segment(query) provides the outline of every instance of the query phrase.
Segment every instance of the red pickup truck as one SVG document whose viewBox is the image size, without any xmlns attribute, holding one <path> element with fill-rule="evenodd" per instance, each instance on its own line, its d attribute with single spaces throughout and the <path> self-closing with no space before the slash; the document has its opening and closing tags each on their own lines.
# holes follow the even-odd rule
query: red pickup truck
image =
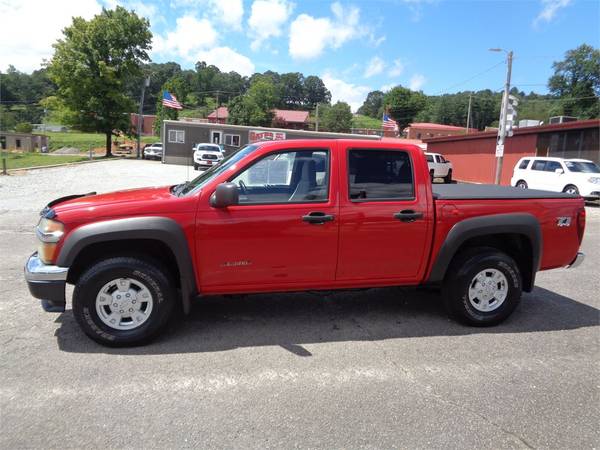
<svg viewBox="0 0 600 450">
<path fill-rule="evenodd" d="M 179 185 L 130 190 L 104 194 L 75 195 L 54 200 L 43 209 L 37 231 L 41 247 L 26 262 L 25 275 L 32 296 L 41 299 L 46 312 L 65 311 L 65 283 L 74 284 L 73 309 L 77 321 L 88 336 L 105 345 L 132 345 L 145 343 L 160 332 L 179 301 L 187 314 L 193 301 L 205 295 L 428 285 L 440 288 L 450 314 L 470 325 L 483 326 L 497 324 L 509 316 L 518 304 L 523 291 L 532 291 L 537 271 L 580 264 L 584 256 L 579 250 L 585 227 L 584 199 L 570 194 L 481 185 L 432 185 L 424 153 L 415 146 L 363 140 L 295 140 L 251 144 L 190 181 Z"/>
</svg>

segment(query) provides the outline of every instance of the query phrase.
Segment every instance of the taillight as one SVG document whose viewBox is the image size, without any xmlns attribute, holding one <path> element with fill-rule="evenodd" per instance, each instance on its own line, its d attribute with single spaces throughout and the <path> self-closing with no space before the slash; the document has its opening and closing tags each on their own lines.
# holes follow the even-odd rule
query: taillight
<svg viewBox="0 0 600 450">
<path fill-rule="evenodd" d="M 581 244 L 583 238 L 586 222 L 586 212 L 584 207 L 583 207 L 578 211 L 577 218 L 577 230 L 578 234 L 579 244 Z"/>
</svg>

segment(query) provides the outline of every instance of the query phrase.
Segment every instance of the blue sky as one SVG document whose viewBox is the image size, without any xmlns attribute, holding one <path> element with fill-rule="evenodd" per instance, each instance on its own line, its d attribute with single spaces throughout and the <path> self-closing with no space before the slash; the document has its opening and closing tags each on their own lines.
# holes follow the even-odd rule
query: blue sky
<svg viewBox="0 0 600 450">
<path fill-rule="evenodd" d="M 346 100 L 355 108 L 361 104 L 367 92 L 400 84 L 434 94 L 488 88 L 500 90 L 505 77 L 504 54 L 488 52 L 489 47 L 498 47 L 514 50 L 513 82 L 524 91 L 545 92 L 553 61 L 561 59 L 566 51 L 584 43 L 598 46 L 600 37 L 600 2 L 584 0 L 481 1 L 405 0 L 336 1 L 314 0 L 172 0 L 168 1 L 112 0 L 57 0 L 50 2 L 39 0 L 0 0 L 0 15 L 7 26 L 0 38 L 0 70 L 12 63 L 20 70 L 29 71 L 39 67 L 40 60 L 51 56 L 51 44 L 60 34 L 60 29 L 69 23 L 72 15 L 91 17 L 103 6 L 112 7 L 118 3 L 149 18 L 154 36 L 152 59 L 157 62 L 175 61 L 190 69 L 200 58 L 225 70 L 235 70 L 245 75 L 270 70 L 281 72 L 295 71 L 321 76 L 336 100 Z M 31 33 L 23 33 L 23 22 L 28 22 Z"/>
</svg>

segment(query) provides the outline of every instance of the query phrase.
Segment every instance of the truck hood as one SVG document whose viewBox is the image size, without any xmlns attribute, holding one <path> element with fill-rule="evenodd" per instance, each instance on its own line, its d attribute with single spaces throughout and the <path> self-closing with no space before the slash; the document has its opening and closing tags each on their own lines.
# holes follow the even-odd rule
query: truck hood
<svg viewBox="0 0 600 450">
<path fill-rule="evenodd" d="M 142 188 L 118 191 L 95 195 L 95 193 L 78 196 L 70 196 L 55 200 L 48 205 L 58 214 L 76 209 L 94 209 L 97 207 L 125 203 L 144 203 L 167 199 L 171 197 L 171 186 L 163 186 L 161 187 Z"/>
</svg>

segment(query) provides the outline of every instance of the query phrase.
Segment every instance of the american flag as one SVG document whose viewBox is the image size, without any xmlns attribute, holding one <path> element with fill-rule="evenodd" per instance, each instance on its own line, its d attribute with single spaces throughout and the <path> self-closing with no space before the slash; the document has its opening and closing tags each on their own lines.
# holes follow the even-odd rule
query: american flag
<svg viewBox="0 0 600 450">
<path fill-rule="evenodd" d="M 162 105 L 166 106 L 166 107 L 180 110 L 183 109 L 182 105 L 179 103 L 175 96 L 171 94 L 167 91 L 163 91 Z"/>
<path fill-rule="evenodd" d="M 384 130 L 392 130 L 396 131 L 398 130 L 398 126 L 396 122 L 389 117 L 385 112 L 383 116 L 382 126 Z"/>
</svg>

